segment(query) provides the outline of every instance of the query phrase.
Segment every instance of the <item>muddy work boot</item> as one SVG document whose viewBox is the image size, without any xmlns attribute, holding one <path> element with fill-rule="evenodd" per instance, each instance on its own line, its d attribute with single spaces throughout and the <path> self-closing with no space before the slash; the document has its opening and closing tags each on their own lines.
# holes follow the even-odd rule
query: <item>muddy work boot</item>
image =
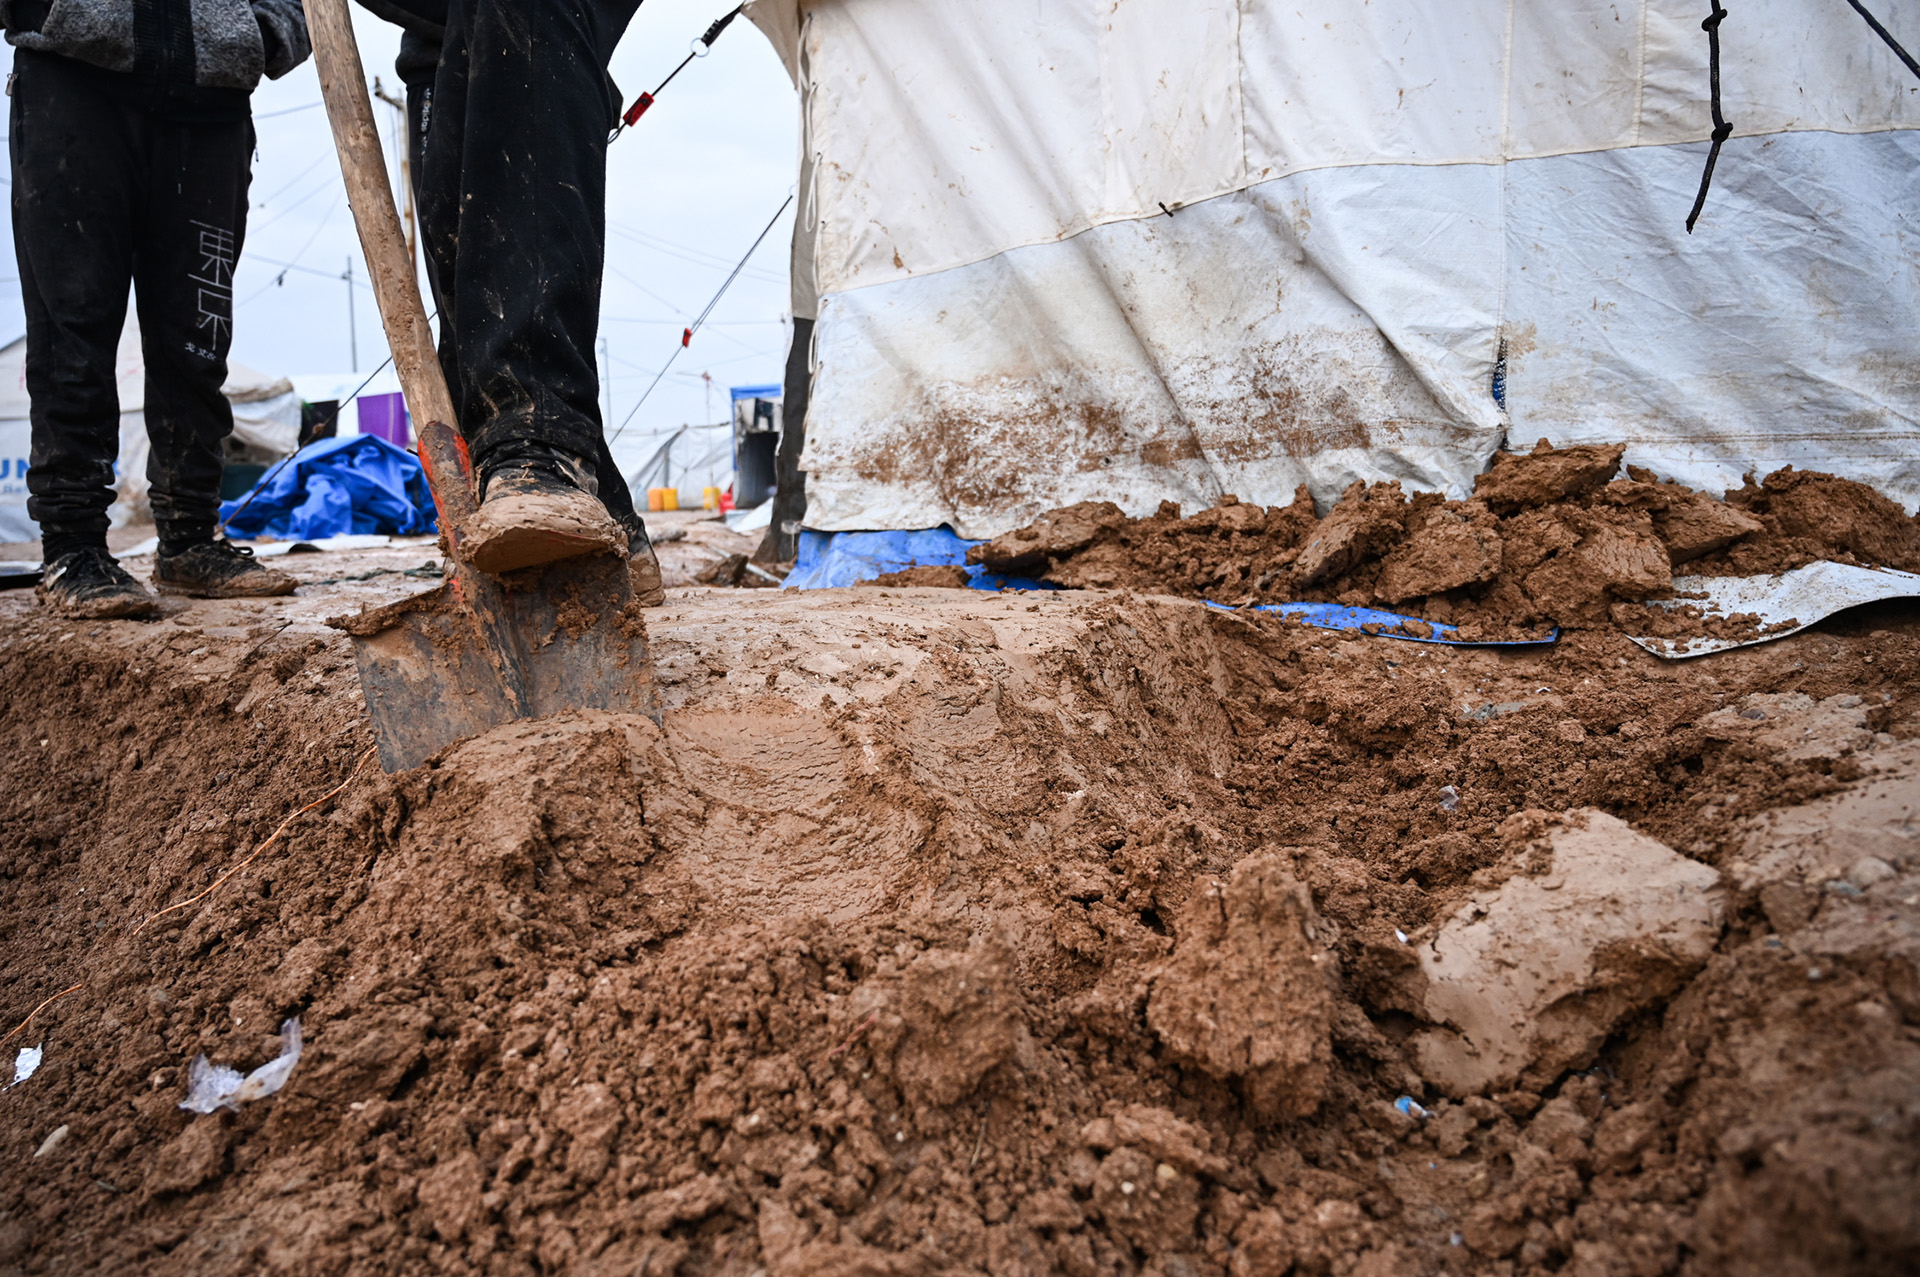
<svg viewBox="0 0 1920 1277">
<path fill-rule="evenodd" d="M 628 537 L 630 585 L 634 599 L 645 609 L 664 605 L 665 593 L 661 569 L 657 554 L 643 522 L 636 513 L 630 517 L 621 517 L 616 519 Z"/>
<path fill-rule="evenodd" d="M 479 571 L 500 574 L 598 552 L 626 553 L 629 538 L 597 497 L 584 489 L 562 462 L 541 460 L 512 463 L 488 477 L 480 509 L 468 519 L 462 533 L 464 557 Z"/>
<path fill-rule="evenodd" d="M 253 550 L 222 539 L 196 544 L 177 554 L 162 553 L 157 559 L 153 580 L 161 592 L 199 598 L 233 598 L 283 596 L 293 593 L 299 583 L 289 575 L 266 568 L 255 560 Z"/>
<path fill-rule="evenodd" d="M 159 612 L 159 601 L 135 579 L 103 548 L 87 548 L 65 553 L 46 565 L 42 581 L 36 588 L 37 599 L 59 615 L 82 619 L 149 617 Z"/>
</svg>

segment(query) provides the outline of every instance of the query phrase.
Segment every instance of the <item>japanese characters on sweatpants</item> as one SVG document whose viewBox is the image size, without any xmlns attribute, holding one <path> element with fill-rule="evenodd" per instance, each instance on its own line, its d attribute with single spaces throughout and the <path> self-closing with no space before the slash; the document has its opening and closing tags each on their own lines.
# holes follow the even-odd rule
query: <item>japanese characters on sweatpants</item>
<svg viewBox="0 0 1920 1277">
<path fill-rule="evenodd" d="M 184 101 L 133 78 L 51 54 L 19 49 L 15 55 L 10 118 L 13 228 L 27 328 L 25 366 L 31 425 L 28 513 L 41 525 L 46 562 L 78 548 L 105 545 L 119 439 L 116 355 L 132 285 L 143 342 L 151 504 L 165 553 L 211 538 L 216 523 L 224 438 L 232 431 L 232 409 L 222 393 L 231 338 L 233 271 L 244 237 L 254 133 L 245 90 L 199 91 Z"/>
<path fill-rule="evenodd" d="M 607 65 L 640 0 L 450 0 L 443 30 L 422 36 L 422 24 L 410 24 L 398 68 L 408 86 L 413 168 L 431 286 L 440 315 L 440 354 L 462 429 L 481 479 L 510 462 L 551 449 L 578 463 L 597 484 L 597 495 L 630 535 L 642 529 L 629 489 L 606 445 L 595 353 L 605 249 L 606 149 L 621 104 Z"/>
</svg>

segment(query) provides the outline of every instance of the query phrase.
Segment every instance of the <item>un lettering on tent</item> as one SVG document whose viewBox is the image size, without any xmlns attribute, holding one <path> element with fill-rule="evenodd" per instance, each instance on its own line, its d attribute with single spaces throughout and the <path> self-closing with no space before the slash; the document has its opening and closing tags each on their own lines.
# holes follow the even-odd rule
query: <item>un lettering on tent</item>
<svg viewBox="0 0 1920 1277">
<path fill-rule="evenodd" d="M 119 453 L 115 468 L 115 500 L 108 513 L 113 527 L 152 521 L 148 493 L 147 465 L 150 449 L 144 414 L 145 364 L 137 322 L 130 312 L 116 354 L 116 380 L 119 407 Z M 288 455 L 296 449 L 300 424 L 300 398 L 290 381 L 230 362 L 223 393 L 233 409 L 234 429 L 230 451 L 242 459 L 265 461 Z M 29 541 L 39 539 L 39 528 L 27 515 L 26 471 L 30 454 L 30 404 L 25 381 L 25 338 L 0 348 L 0 541 Z"/>
<path fill-rule="evenodd" d="M 754 1 L 747 13 L 776 45 L 802 96 L 801 189 L 794 248 L 795 314 L 818 316 L 806 454 L 810 527 L 834 530 L 953 526 L 965 536 L 991 536 L 1076 499 L 1108 499 L 1139 515 L 1165 499 L 1209 505 L 1223 493 L 1284 504 L 1303 483 L 1322 502 L 1358 478 L 1464 494 L 1498 445 L 1625 440 L 1630 461 L 1714 492 L 1786 463 L 1864 479 L 1912 508 L 1920 498 L 1920 381 L 1911 374 L 1920 316 L 1910 217 L 1920 202 L 1920 85 L 1846 5 L 1819 0 L 1750 0 L 1722 26 L 1724 110 L 1734 125 L 1697 233 L 1684 231 L 1710 133 L 1705 3 L 1381 3 L 1186 0 Z M 1888 7 L 1897 34 L 1920 46 L 1920 16 Z"/>
</svg>

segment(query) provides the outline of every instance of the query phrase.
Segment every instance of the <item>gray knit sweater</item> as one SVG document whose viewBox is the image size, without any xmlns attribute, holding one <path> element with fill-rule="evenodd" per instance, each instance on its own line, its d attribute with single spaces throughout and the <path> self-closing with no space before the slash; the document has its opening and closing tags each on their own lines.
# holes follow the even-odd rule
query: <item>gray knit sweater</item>
<svg viewBox="0 0 1920 1277">
<path fill-rule="evenodd" d="M 0 20 L 5 23 L 8 43 L 18 47 L 63 55 L 99 67 L 118 72 L 153 71 L 146 63 L 159 56 L 146 33 L 154 26 L 142 18 L 165 7 L 171 17 L 189 17 L 192 55 L 192 83 L 200 87 L 252 91 L 263 75 L 278 79 L 305 60 L 311 51 L 301 0 L 0 0 Z M 172 72 L 185 80 L 180 66 Z"/>
</svg>

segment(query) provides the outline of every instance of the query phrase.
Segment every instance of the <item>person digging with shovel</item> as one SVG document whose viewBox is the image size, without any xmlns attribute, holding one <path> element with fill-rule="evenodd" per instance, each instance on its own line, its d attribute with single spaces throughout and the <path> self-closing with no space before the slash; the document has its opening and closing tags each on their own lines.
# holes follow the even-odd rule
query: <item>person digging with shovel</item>
<svg viewBox="0 0 1920 1277">
<path fill-rule="evenodd" d="M 463 530 L 469 560 L 482 572 L 503 573 L 611 549 L 629 554 L 632 594 L 646 607 L 664 600 L 659 564 L 628 488 L 605 442 L 594 353 L 605 252 L 606 147 L 621 102 L 607 66 L 640 0 L 360 0 L 364 7 L 405 31 L 397 70 L 408 87 L 410 143 L 431 288 L 440 316 L 439 357 L 475 469 L 481 505 Z"/>
<path fill-rule="evenodd" d="M 120 432 L 115 366 L 131 286 L 137 301 L 146 371 L 144 417 L 152 447 L 148 471 L 160 546 L 153 580 L 163 590 L 202 598 L 291 594 L 297 582 L 254 562 L 251 551 L 215 537 L 224 439 L 233 429 L 231 407 L 222 393 L 232 328 L 232 277 L 244 237 L 254 136 L 249 96 L 262 76 L 285 76 L 310 53 L 301 0 L 0 0 L 0 19 L 17 54 L 8 80 L 13 228 L 26 325 L 25 380 L 30 399 L 29 514 L 40 524 L 46 572 L 38 593 L 46 606 L 70 616 L 97 618 L 153 615 L 159 604 L 109 553 L 106 542 Z"/>
</svg>

